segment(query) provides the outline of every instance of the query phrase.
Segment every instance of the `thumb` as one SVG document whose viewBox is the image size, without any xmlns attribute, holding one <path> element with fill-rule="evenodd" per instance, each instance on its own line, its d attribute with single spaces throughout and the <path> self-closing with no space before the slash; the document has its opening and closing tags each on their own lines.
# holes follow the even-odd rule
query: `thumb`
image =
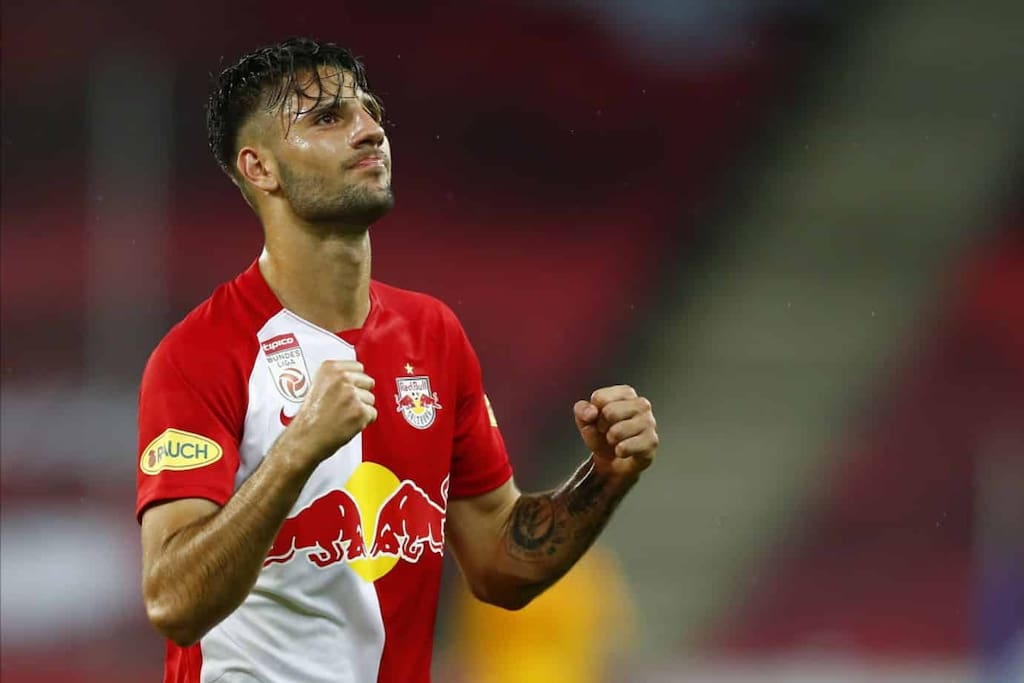
<svg viewBox="0 0 1024 683">
<path fill-rule="evenodd" d="M 581 400 L 575 403 L 573 410 L 576 425 L 585 444 L 591 452 L 598 452 L 605 442 L 603 435 L 597 430 L 597 422 L 599 415 L 598 407 L 587 401 Z"/>
</svg>

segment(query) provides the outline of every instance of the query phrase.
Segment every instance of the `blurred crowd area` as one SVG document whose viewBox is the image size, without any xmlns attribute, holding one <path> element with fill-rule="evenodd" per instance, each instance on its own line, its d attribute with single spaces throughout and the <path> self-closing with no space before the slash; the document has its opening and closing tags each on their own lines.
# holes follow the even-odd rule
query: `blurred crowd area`
<svg viewBox="0 0 1024 683">
<path fill-rule="evenodd" d="M 473 605 L 454 576 L 444 584 L 436 662 L 438 681 L 1024 681 L 1024 245 L 1022 48 L 1011 27 L 1024 24 L 1017 2 L 831 3 L 814 0 L 652 1 L 523 0 L 357 3 L 287 8 L 279 3 L 177 3 L 146 7 L 108 1 L 38 5 L 4 0 L 2 22 L 2 395 L 0 665 L 4 681 L 158 681 L 164 645 L 145 622 L 139 591 L 138 527 L 133 519 L 136 387 L 148 354 L 171 325 L 260 253 L 260 226 L 206 149 L 203 109 L 212 73 L 258 45 L 295 34 L 335 40 L 361 55 L 384 106 L 394 155 L 396 209 L 372 229 L 375 278 L 442 297 L 460 316 L 481 358 L 486 384 L 523 489 L 552 488 L 585 455 L 572 436 L 571 404 L 599 385 L 632 382 L 654 401 L 663 444 L 656 466 L 625 502 L 594 555 L 534 607 L 512 617 Z"/>
</svg>

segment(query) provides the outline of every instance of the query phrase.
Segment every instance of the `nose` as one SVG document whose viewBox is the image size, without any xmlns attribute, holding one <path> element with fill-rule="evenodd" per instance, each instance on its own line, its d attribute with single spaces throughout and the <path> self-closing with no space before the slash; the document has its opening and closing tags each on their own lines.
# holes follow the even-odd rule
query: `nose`
<svg viewBox="0 0 1024 683">
<path fill-rule="evenodd" d="M 371 145 L 375 147 L 382 145 L 385 139 L 385 133 L 381 123 L 376 120 L 369 112 L 361 107 L 356 115 L 355 127 L 353 126 L 350 142 L 352 147 L 356 148 L 366 145 Z"/>
</svg>

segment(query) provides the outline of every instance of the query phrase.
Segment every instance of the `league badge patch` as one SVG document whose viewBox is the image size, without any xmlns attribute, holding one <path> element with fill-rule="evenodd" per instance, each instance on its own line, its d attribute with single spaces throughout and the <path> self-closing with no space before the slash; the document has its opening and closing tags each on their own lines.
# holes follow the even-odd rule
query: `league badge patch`
<svg viewBox="0 0 1024 683">
<path fill-rule="evenodd" d="M 301 348 L 294 334 L 290 333 L 279 335 L 260 342 L 276 387 L 283 397 L 292 402 L 302 402 L 308 391 L 310 383 L 308 371 Z"/>
<path fill-rule="evenodd" d="M 395 396 L 397 412 L 401 412 L 406 421 L 416 429 L 426 429 L 432 425 L 436 417 L 436 411 L 443 408 L 439 401 L 437 393 L 431 391 L 429 376 L 416 376 L 414 377 L 402 377 L 396 378 L 397 392 Z"/>
</svg>

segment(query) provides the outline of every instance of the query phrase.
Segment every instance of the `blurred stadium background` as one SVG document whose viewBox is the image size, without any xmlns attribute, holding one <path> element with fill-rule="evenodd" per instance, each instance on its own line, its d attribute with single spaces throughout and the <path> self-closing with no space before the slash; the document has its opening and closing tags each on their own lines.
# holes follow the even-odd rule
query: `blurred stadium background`
<svg viewBox="0 0 1024 683">
<path fill-rule="evenodd" d="M 299 33 L 341 42 L 362 56 L 387 109 L 395 160 L 398 208 L 372 230 L 376 278 L 441 296 L 459 313 L 482 358 L 487 385 L 524 488 L 554 486 L 582 457 L 571 426 L 571 402 L 604 383 L 629 381 L 653 398 L 660 419 L 661 457 L 606 531 L 633 617 L 599 619 L 590 627 L 620 642 L 600 681 L 1024 681 L 1024 146 L 1024 6 L 1017 0 L 834 3 L 823 0 L 526 0 L 312 4 L 55 2 L 3 1 L 2 25 L 2 680 L 118 683 L 160 679 L 162 643 L 145 622 L 139 594 L 138 530 L 133 518 L 136 390 L 145 357 L 170 325 L 259 254 L 260 227 L 206 150 L 203 109 L 211 70 L 259 44 Z M 467 649 L 453 581 L 447 581 L 439 623 L 437 681 L 471 679 L 459 666 Z M 593 590 L 580 606 L 608 599 Z"/>
</svg>

